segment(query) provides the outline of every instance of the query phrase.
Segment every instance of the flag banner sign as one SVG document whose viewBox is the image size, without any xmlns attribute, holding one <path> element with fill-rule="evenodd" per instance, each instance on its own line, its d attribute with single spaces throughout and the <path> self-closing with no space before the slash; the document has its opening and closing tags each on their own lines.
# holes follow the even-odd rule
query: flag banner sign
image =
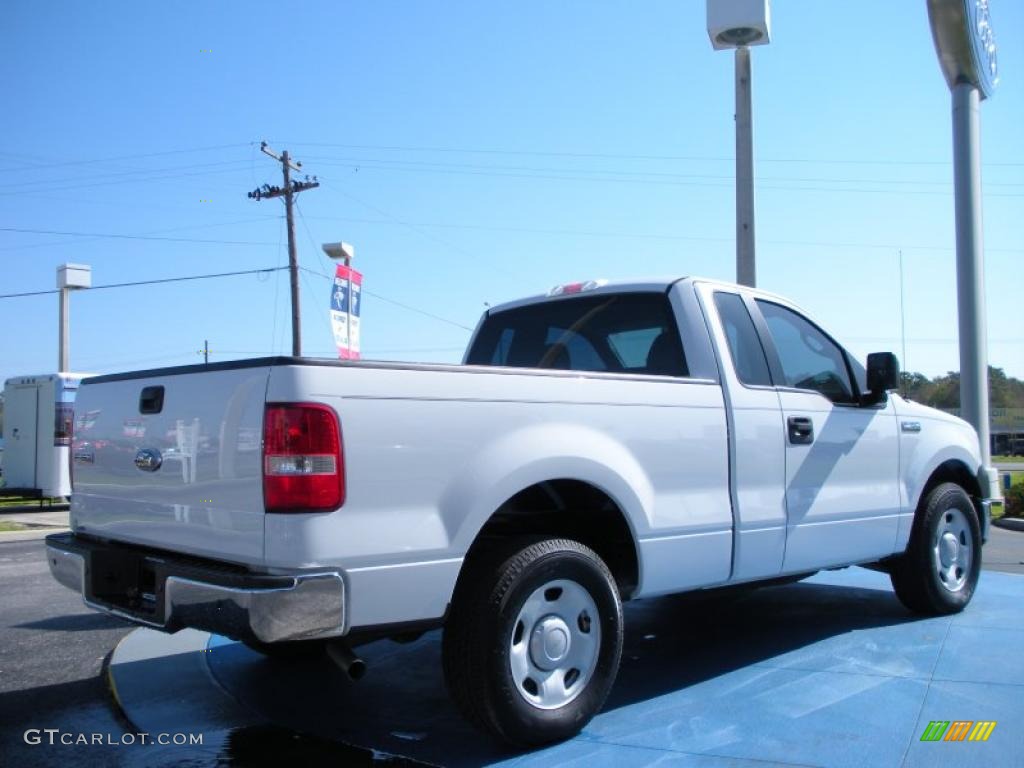
<svg viewBox="0 0 1024 768">
<path fill-rule="evenodd" d="M 330 302 L 331 324 L 340 360 L 360 360 L 360 322 L 362 274 L 346 265 L 338 265 L 332 287 Z"/>
</svg>

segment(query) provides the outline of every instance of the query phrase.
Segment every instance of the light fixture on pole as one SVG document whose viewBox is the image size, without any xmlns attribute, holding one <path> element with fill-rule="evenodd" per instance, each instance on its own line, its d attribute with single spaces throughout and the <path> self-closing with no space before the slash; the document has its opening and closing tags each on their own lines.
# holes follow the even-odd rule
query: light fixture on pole
<svg viewBox="0 0 1024 768">
<path fill-rule="evenodd" d="M 708 33 L 714 50 L 735 49 L 736 153 L 736 279 L 738 283 L 752 287 L 756 285 L 754 207 L 751 62 L 749 46 L 769 44 L 770 40 L 770 13 L 769 0 L 707 0 L 706 7 Z"/>
<path fill-rule="evenodd" d="M 956 245 L 961 415 L 977 430 L 985 466 L 990 458 L 988 374 L 984 264 L 983 251 L 979 102 L 991 96 L 998 81 L 996 47 L 987 0 L 928 0 L 929 19 L 940 64 L 952 94 L 952 111 Z"/>
<path fill-rule="evenodd" d="M 59 292 L 59 355 L 58 372 L 67 372 L 69 368 L 70 306 L 69 297 L 70 291 L 80 289 L 87 289 L 91 287 L 91 267 L 87 265 L 65 263 L 57 268 L 57 288 Z"/>
<path fill-rule="evenodd" d="M 322 249 L 332 260 L 340 262 L 333 279 L 331 302 L 331 322 L 339 357 L 344 360 L 360 359 L 360 315 L 362 275 L 352 268 L 355 250 L 351 244 L 343 242 L 322 244 Z"/>
</svg>

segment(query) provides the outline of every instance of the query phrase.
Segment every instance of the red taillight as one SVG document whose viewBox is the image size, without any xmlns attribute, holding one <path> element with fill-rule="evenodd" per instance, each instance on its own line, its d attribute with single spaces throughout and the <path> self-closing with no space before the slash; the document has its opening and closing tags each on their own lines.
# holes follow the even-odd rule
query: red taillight
<svg viewBox="0 0 1024 768">
<path fill-rule="evenodd" d="M 263 437 L 263 465 L 265 510 L 269 512 L 332 510 L 342 506 L 345 498 L 344 470 L 340 427 L 334 411 L 327 406 L 316 404 L 268 404 L 265 409 Z"/>
</svg>

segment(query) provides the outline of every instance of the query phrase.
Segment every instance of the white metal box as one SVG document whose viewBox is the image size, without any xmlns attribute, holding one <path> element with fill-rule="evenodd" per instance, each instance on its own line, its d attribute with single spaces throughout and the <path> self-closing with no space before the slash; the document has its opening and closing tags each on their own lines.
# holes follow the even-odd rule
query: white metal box
<svg viewBox="0 0 1024 768">
<path fill-rule="evenodd" d="M 742 46 L 763 45 L 770 42 L 770 0 L 707 0 L 706 7 L 708 33 L 714 49 L 719 50 Z"/>
<path fill-rule="evenodd" d="M 57 289 L 71 288 L 75 289 L 91 287 L 91 266 L 85 265 L 66 263 L 57 268 Z"/>
</svg>

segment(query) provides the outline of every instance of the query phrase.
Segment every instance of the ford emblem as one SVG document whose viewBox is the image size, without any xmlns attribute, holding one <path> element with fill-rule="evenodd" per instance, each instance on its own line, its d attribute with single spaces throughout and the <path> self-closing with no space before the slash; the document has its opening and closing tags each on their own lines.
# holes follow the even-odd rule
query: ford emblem
<svg viewBox="0 0 1024 768">
<path fill-rule="evenodd" d="M 138 469 L 151 472 L 158 470 L 162 464 L 162 457 L 159 451 L 155 449 L 148 448 L 139 450 L 135 457 L 134 462 Z"/>
</svg>

